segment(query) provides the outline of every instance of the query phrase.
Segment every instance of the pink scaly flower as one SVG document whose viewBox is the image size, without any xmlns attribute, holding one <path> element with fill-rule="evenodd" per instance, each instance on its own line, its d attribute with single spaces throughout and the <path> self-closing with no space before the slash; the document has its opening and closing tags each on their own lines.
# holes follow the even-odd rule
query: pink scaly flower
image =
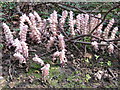
<svg viewBox="0 0 120 90">
<path fill-rule="evenodd" d="M 44 64 L 44 62 L 41 58 L 37 57 L 39 56 L 35 54 L 35 58 L 34 56 L 33 61 L 37 62 L 37 63 L 41 64 L 42 67 Z"/>
<path fill-rule="evenodd" d="M 41 22 L 41 17 L 39 15 L 35 10 L 33 13 L 38 22 Z"/>
<path fill-rule="evenodd" d="M 20 63 L 26 63 L 26 60 L 23 55 L 18 52 L 16 52 L 13 56 L 17 59 L 18 59 Z"/>
<path fill-rule="evenodd" d="M 54 34 L 52 35 L 57 36 L 57 31 L 58 33 L 57 26 L 58 22 L 57 17 L 58 19 L 57 14 L 57 12 L 55 10 L 51 15 L 50 13 L 50 18 L 48 19 L 50 23 L 49 27 L 50 25 L 50 31 Z"/>
<path fill-rule="evenodd" d="M 25 41 L 24 42 L 26 41 L 26 37 L 28 29 L 28 26 L 26 25 L 20 24 L 20 32 L 19 33 L 21 41 Z"/>
<path fill-rule="evenodd" d="M 30 36 L 32 40 L 37 42 L 38 43 L 42 42 L 41 41 L 41 34 L 35 25 L 32 25 L 30 30 L 31 30 Z"/>
<path fill-rule="evenodd" d="M 75 22 L 75 20 L 73 18 L 73 12 L 71 10 L 70 13 L 69 24 L 71 32 L 71 35 L 74 36 L 75 34 L 74 28 Z"/>
<path fill-rule="evenodd" d="M 114 49 L 114 47 L 112 43 L 108 46 L 108 50 L 109 54 L 113 53 Z"/>
<path fill-rule="evenodd" d="M 40 31 L 45 35 L 46 35 L 48 31 L 45 29 L 47 24 L 47 23 L 46 19 L 43 19 L 41 23 L 37 26 L 39 30 Z"/>
<path fill-rule="evenodd" d="M 49 50 L 51 46 L 52 47 L 53 46 L 55 39 L 55 37 L 50 37 L 50 41 L 49 39 L 47 46 L 47 50 Z"/>
<path fill-rule="evenodd" d="M 88 24 L 89 20 L 89 16 L 90 15 L 86 14 L 84 16 L 84 25 L 85 23 L 84 27 L 85 25 L 84 29 L 85 27 L 84 34 L 88 34 L 89 32 L 89 25 Z"/>
<path fill-rule="evenodd" d="M 30 20 L 32 23 L 32 25 L 36 26 L 36 22 L 35 17 L 32 13 L 29 13 Z"/>
<path fill-rule="evenodd" d="M 57 59 L 55 58 L 60 56 L 60 52 L 58 51 L 56 51 L 53 55 L 53 61 L 54 61 Z"/>
<path fill-rule="evenodd" d="M 41 68 L 42 72 L 42 75 L 44 78 L 49 75 L 50 64 L 45 64 L 47 65 L 43 65 L 45 66 Z"/>
<path fill-rule="evenodd" d="M 90 17 L 90 32 L 92 30 L 98 25 L 99 19 L 98 19 L 94 17 Z M 93 33 L 93 34 L 96 33 L 97 28 Z M 94 15 L 97 17 L 98 17 L 98 15 Z"/>
<path fill-rule="evenodd" d="M 28 54 L 28 49 L 27 42 L 26 44 L 23 40 L 21 43 L 22 49 L 23 50 L 22 53 L 25 58 L 28 58 L 29 52 Z"/>
<path fill-rule="evenodd" d="M 65 49 L 65 44 L 64 37 L 61 33 L 60 35 L 58 35 L 59 42 L 59 46 L 61 50 Z"/>
<path fill-rule="evenodd" d="M 76 21 L 77 28 L 77 32 L 79 32 L 81 34 L 87 34 L 87 31 L 85 31 L 85 24 L 86 26 L 85 22 L 86 24 L 84 14 L 78 14 L 76 18 L 77 18 Z"/>
<path fill-rule="evenodd" d="M 60 53 L 60 62 L 63 66 L 67 61 L 67 59 L 65 55 L 65 51 L 67 50 L 63 49 Z"/>
<path fill-rule="evenodd" d="M 27 17 L 25 13 L 24 16 L 23 14 L 20 18 L 20 23 L 24 25 L 24 22 L 27 22 L 29 25 L 30 27 L 32 24 L 28 16 Z"/>
<path fill-rule="evenodd" d="M 76 29 L 77 27 L 76 32 L 78 32 L 78 34 L 81 34 L 81 30 L 80 32 L 81 28 L 81 18 L 79 13 L 76 17 L 76 27 L 77 25 Z"/>
<path fill-rule="evenodd" d="M 5 34 L 6 41 L 8 45 L 13 44 L 14 40 L 13 42 L 13 36 L 11 31 L 10 30 L 8 25 L 5 24 L 7 23 L 3 23 L 4 34 Z"/>
<path fill-rule="evenodd" d="M 118 30 L 118 27 L 116 27 L 112 30 L 110 39 L 115 39 L 116 34 Z"/>
<path fill-rule="evenodd" d="M 31 19 L 32 25 L 31 24 L 30 28 L 31 31 L 30 36 L 32 40 L 37 42 L 38 43 L 42 42 L 41 41 L 41 34 L 38 29 L 37 27 L 37 23 L 35 19 L 36 17 L 35 18 L 36 13 L 35 15 L 31 13 L 29 13 L 30 21 Z"/>
<path fill-rule="evenodd" d="M 67 15 L 68 15 L 68 12 L 66 10 L 62 12 L 62 17 L 60 19 L 60 23 L 59 24 L 62 29 L 63 29 Z"/>
<path fill-rule="evenodd" d="M 104 39 L 108 39 L 108 35 L 111 28 L 115 21 L 114 20 L 113 18 L 112 20 L 110 20 L 109 24 L 108 24 L 103 33 L 103 37 Z"/>
<path fill-rule="evenodd" d="M 91 43 L 92 45 L 95 49 L 96 50 L 100 49 L 98 47 L 98 43 L 95 41 Z"/>
<path fill-rule="evenodd" d="M 17 52 L 22 53 L 23 52 L 22 48 L 21 43 L 18 39 L 17 37 L 14 41 L 13 46 L 17 47 L 15 48 L 15 52 Z"/>
<path fill-rule="evenodd" d="M 97 28 L 96 32 L 96 36 L 99 37 L 101 36 L 102 32 L 103 23 Z M 101 14 L 98 14 L 98 18 L 101 18 Z M 102 20 L 98 20 L 98 23 L 102 22 L 100 21 Z"/>
<path fill-rule="evenodd" d="M 44 22 L 39 15 L 35 10 L 33 13 L 35 17 L 37 22 L 37 26 L 36 27 L 40 30 L 42 30 L 45 23 L 44 24 L 45 20 Z"/>
</svg>

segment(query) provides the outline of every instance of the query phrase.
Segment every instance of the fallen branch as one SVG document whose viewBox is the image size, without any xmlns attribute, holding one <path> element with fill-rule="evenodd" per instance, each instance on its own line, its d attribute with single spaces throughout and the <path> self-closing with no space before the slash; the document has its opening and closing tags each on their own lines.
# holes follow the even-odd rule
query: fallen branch
<svg viewBox="0 0 120 90">
<path fill-rule="evenodd" d="M 92 45 L 91 42 L 87 42 L 79 41 L 71 41 L 71 42 L 84 44 L 88 45 Z M 110 44 L 106 44 L 98 43 L 99 46 L 108 46 Z"/>
<path fill-rule="evenodd" d="M 98 37 L 94 35 L 88 34 L 81 34 L 83 35 L 79 35 L 65 40 L 67 42 L 78 39 L 82 37 L 86 37 L 87 36 L 95 38 L 101 41 L 110 42 L 116 41 L 120 41 L 120 38 L 114 39 L 105 39 Z"/>
<path fill-rule="evenodd" d="M 75 43 L 79 43 L 88 45 L 92 45 L 91 42 L 87 42 L 79 41 L 71 41 L 69 42 Z M 98 43 L 98 46 L 109 46 L 109 42 L 108 44 L 106 43 L 107 44 Z M 117 47 L 120 47 L 120 45 L 116 46 L 118 45 L 113 44 L 115 48 L 117 48 L 120 52 L 120 49 Z"/>
<path fill-rule="evenodd" d="M 68 42 L 72 40 L 79 39 L 77 38 L 88 36 L 92 36 L 89 34 L 84 34 L 80 35 L 70 38 L 64 41 Z"/>
<path fill-rule="evenodd" d="M 113 10 L 119 7 L 120 5 L 120 4 L 114 7 L 109 10 L 108 11 L 104 16 L 101 22 L 89 33 L 91 34 L 103 23 L 107 15 Z"/>
</svg>

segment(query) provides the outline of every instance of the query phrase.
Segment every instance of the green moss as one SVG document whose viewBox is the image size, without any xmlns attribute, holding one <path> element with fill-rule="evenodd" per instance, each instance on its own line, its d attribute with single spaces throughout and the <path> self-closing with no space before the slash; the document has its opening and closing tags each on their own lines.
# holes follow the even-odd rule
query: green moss
<svg viewBox="0 0 120 90">
<path fill-rule="evenodd" d="M 37 69 L 41 68 L 40 64 L 32 63 L 30 65 L 30 69 Z"/>
<path fill-rule="evenodd" d="M 58 88 L 59 87 L 58 80 L 51 80 L 50 83 L 52 86 L 53 87 L 57 87 Z"/>
<path fill-rule="evenodd" d="M 29 76 L 30 75 L 31 77 L 31 75 L 35 77 L 36 78 L 40 78 L 41 77 L 41 73 L 39 73 L 35 72 L 39 70 L 32 69 L 31 68 L 27 74 Z"/>
<path fill-rule="evenodd" d="M 67 79 L 67 81 L 72 81 L 73 77 L 71 76 L 70 75 Z"/>
<path fill-rule="evenodd" d="M 53 66 L 55 67 L 51 67 L 50 70 L 50 76 L 58 75 L 60 73 L 59 69 L 61 68 L 57 66 Z"/>
<path fill-rule="evenodd" d="M 34 76 L 36 78 L 40 78 L 41 76 L 41 74 L 39 70 L 40 70 L 41 66 L 40 65 L 35 63 L 31 63 L 30 66 L 29 70 L 27 74 L 30 75 Z"/>
</svg>

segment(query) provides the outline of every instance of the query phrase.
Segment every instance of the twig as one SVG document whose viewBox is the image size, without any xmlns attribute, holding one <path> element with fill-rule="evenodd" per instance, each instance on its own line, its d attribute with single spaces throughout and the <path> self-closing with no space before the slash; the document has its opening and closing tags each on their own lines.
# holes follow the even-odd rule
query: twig
<svg viewBox="0 0 120 90">
<path fill-rule="evenodd" d="M 118 46 L 114 44 L 113 44 L 115 48 L 117 48 L 120 52 L 120 48 L 118 48 Z"/>
<path fill-rule="evenodd" d="M 87 36 L 95 38 L 99 40 L 108 42 L 108 41 L 101 38 L 94 35 L 88 34 L 81 34 L 83 35 L 79 35 L 72 38 L 70 38 L 67 40 L 65 41 L 68 41 L 69 43 L 69 41 L 78 39 L 78 38 Z"/>
<path fill-rule="evenodd" d="M 72 40 L 75 40 L 81 37 L 83 37 L 87 36 L 95 38 L 101 41 L 110 42 L 116 41 L 120 41 L 120 38 L 110 40 L 109 38 L 108 40 L 95 36 L 96 35 L 87 34 L 84 34 L 80 35 L 70 38 L 64 41 L 68 42 Z"/>
<path fill-rule="evenodd" d="M 12 64 L 10 64 L 9 69 L 9 74 L 11 81 L 13 79 L 11 74 L 11 70 Z"/>
<path fill-rule="evenodd" d="M 50 50 L 52 51 L 47 51 L 47 52 L 40 55 L 38 56 L 40 57 L 44 56 L 54 51 L 55 49 Z"/>
<path fill-rule="evenodd" d="M 76 50 L 80 52 L 80 51 L 77 46 L 73 43 L 73 45 L 76 49 Z"/>
<path fill-rule="evenodd" d="M 107 69 L 107 70 L 111 76 L 115 79 L 116 79 L 115 76 L 110 68 Z"/>
<path fill-rule="evenodd" d="M 66 34 L 62 28 L 58 25 L 59 30 L 60 30 L 67 39 L 69 39 L 68 35 Z"/>
<path fill-rule="evenodd" d="M 77 38 L 88 36 L 92 36 L 89 34 L 84 34 L 80 35 L 70 38 L 64 41 L 68 42 L 72 40 L 79 39 Z"/>
<path fill-rule="evenodd" d="M 92 45 L 91 42 L 86 42 L 80 41 L 76 41 L 72 40 L 74 41 L 69 41 L 75 43 L 79 43 L 83 44 Z M 108 46 L 109 44 L 110 43 L 106 44 L 98 43 L 98 46 Z M 120 51 L 120 49 L 117 47 L 119 46 L 117 46 L 114 44 L 113 44 L 115 47 L 116 48 Z"/>
<path fill-rule="evenodd" d="M 119 41 L 120 41 L 120 38 L 116 38 L 118 39 L 107 40 L 108 42 Z"/>
<path fill-rule="evenodd" d="M 71 41 L 71 42 L 84 44 L 91 45 L 92 45 L 91 42 L 87 42 L 79 41 Z M 99 46 L 108 46 L 110 44 L 106 44 L 98 43 Z"/>
<path fill-rule="evenodd" d="M 69 39 L 68 35 L 66 34 L 62 28 L 58 25 L 59 30 L 63 33 L 66 38 Z M 80 52 L 79 48 L 73 43 L 72 44 L 78 52 Z"/>
</svg>

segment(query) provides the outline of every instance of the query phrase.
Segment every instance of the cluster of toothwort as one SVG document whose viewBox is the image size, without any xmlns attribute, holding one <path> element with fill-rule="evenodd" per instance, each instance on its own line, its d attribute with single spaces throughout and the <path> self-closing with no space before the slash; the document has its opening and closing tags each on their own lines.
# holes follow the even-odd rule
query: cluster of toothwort
<svg viewBox="0 0 120 90">
<path fill-rule="evenodd" d="M 62 66 L 63 65 L 67 62 L 66 52 L 68 51 L 66 49 L 65 38 L 69 38 L 67 37 L 65 36 L 63 32 L 65 32 L 65 33 L 70 30 L 68 37 L 70 38 L 74 37 L 77 35 L 82 35 L 89 34 L 101 21 L 101 14 L 95 15 L 95 17 L 91 17 L 91 15 L 87 14 L 79 14 L 75 16 L 74 17 L 74 13 L 72 11 L 68 12 L 69 11 L 63 11 L 61 17 L 58 17 L 57 12 L 58 11 L 53 11 L 53 12 L 48 19 L 42 19 L 36 11 L 33 12 L 28 14 L 29 15 L 23 14 L 20 18 L 20 24 L 19 26 L 20 30 L 19 34 L 19 38 L 14 39 L 14 38 L 11 31 L 6 23 L 3 23 L 3 28 L 7 45 L 15 47 L 15 52 L 13 56 L 21 63 L 26 63 L 28 59 L 29 55 L 29 50 L 28 43 L 25 42 L 29 39 L 27 38 L 31 38 L 32 41 L 37 43 L 40 44 L 44 42 L 43 40 L 47 40 L 47 42 L 45 46 L 47 51 L 50 51 L 52 47 L 58 46 L 56 52 L 54 52 L 52 56 L 54 62 L 58 57 Z M 91 34 L 99 38 L 103 38 L 104 40 L 108 40 L 112 40 L 116 38 L 116 34 L 118 30 L 118 27 L 113 28 L 113 30 L 111 31 L 110 30 L 115 21 L 113 18 L 112 20 L 110 20 L 106 28 L 102 31 L 103 26 L 103 22 L 100 26 L 99 24 L 98 28 Z M 38 63 L 42 66 L 44 66 L 40 69 L 42 70 L 42 74 L 45 78 L 49 73 L 50 64 L 45 64 L 43 60 L 37 55 L 35 53 L 35 57 L 33 57 L 33 61 L 37 62 Z M 99 48 L 97 39 L 96 38 L 92 38 L 92 40 L 91 44 L 94 48 L 96 50 L 100 49 Z M 109 42 L 108 49 L 109 53 L 113 53 L 114 49 L 114 44 L 112 41 L 110 44 Z M 98 43 L 101 43 L 102 45 L 102 43 L 106 44 L 106 42 L 104 41 L 102 41 Z M 65 25 L 69 26 L 68 27 L 66 31 Z M 111 35 L 109 35 L 109 33 L 110 31 L 111 33 Z M 29 37 L 27 37 L 27 34 L 29 34 Z M 103 49 L 106 47 L 100 47 Z M 61 29 L 58 28 L 60 27 Z"/>
<path fill-rule="evenodd" d="M 101 14 L 95 15 L 95 17 L 90 17 L 90 15 L 86 14 L 80 14 L 76 16 L 76 27 L 77 25 L 76 29 L 77 28 L 76 30 L 77 34 L 89 34 L 101 21 Z M 114 27 L 112 31 L 110 31 L 112 27 L 115 22 L 114 18 L 110 20 L 107 26 L 108 27 L 104 27 L 106 28 L 102 31 L 103 27 L 103 23 L 99 25 L 97 29 L 96 28 L 92 34 L 93 35 L 97 37 L 98 38 L 102 38 L 104 41 L 103 41 L 99 42 L 99 43 L 103 44 L 107 44 L 107 42 L 105 42 L 105 40 L 113 40 L 116 38 L 116 34 L 118 30 L 118 27 Z M 98 41 L 94 38 L 92 38 L 93 43 L 92 41 L 91 44 L 97 52 L 98 48 L 99 49 L 98 43 Z M 114 49 L 114 43 L 109 43 L 108 47 L 107 47 L 108 49 L 108 50 L 110 54 L 113 53 Z M 101 46 L 101 50 L 102 49 L 104 50 L 106 47 L 106 46 Z"/>
</svg>

